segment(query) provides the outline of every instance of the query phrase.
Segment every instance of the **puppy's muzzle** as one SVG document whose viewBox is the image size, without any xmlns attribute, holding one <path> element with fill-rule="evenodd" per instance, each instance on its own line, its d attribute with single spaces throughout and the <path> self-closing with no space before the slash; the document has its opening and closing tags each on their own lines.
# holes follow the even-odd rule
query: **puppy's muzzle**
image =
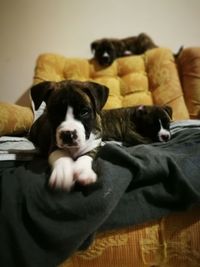
<svg viewBox="0 0 200 267">
<path fill-rule="evenodd" d="M 68 131 L 61 131 L 60 134 L 60 139 L 61 139 L 63 144 L 70 146 L 74 146 L 77 145 L 77 137 L 78 139 L 77 131 L 75 130 L 71 131 L 67 130 Z"/>
<path fill-rule="evenodd" d="M 108 52 L 105 51 L 104 53 L 100 54 L 99 58 L 98 58 L 101 65 L 106 66 L 110 64 L 111 62 L 111 58 Z"/>
<path fill-rule="evenodd" d="M 159 137 L 159 140 L 162 142 L 166 142 L 170 140 L 171 136 L 170 132 L 166 132 L 168 131 L 161 133 Z"/>
</svg>

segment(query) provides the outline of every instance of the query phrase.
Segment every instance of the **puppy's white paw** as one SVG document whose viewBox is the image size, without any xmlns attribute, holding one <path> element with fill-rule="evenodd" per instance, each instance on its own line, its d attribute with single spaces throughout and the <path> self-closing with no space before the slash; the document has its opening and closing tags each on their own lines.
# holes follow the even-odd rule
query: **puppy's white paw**
<svg viewBox="0 0 200 267">
<path fill-rule="evenodd" d="M 65 157 L 61 157 L 55 161 L 52 167 L 52 171 L 49 182 L 49 185 L 54 188 L 63 189 L 69 191 L 70 191 L 73 186 L 75 182 L 73 178 L 73 161 L 71 158 Z"/>
<path fill-rule="evenodd" d="M 80 156 L 82 157 L 78 158 L 74 164 L 74 177 L 77 182 L 83 185 L 88 185 L 96 182 L 97 178 L 97 176 L 95 172 L 93 171 L 92 166 L 92 158 L 88 156 Z"/>
</svg>

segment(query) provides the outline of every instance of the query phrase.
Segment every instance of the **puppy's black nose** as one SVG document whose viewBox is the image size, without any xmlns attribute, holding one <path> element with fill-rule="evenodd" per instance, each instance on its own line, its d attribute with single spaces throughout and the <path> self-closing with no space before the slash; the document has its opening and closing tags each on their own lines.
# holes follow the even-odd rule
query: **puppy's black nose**
<svg viewBox="0 0 200 267">
<path fill-rule="evenodd" d="M 60 133 L 60 137 L 62 140 L 64 144 L 72 145 L 74 144 L 76 139 L 77 139 L 77 131 L 75 130 L 73 131 L 63 131 Z"/>
<path fill-rule="evenodd" d="M 165 142 L 167 142 L 170 138 L 170 134 L 166 133 L 162 133 L 164 134 L 161 134 L 161 139 Z"/>
</svg>

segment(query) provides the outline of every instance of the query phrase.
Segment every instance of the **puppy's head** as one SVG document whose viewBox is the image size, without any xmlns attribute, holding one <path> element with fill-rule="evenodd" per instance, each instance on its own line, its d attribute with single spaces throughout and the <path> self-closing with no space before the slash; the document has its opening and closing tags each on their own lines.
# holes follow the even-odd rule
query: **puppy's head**
<svg viewBox="0 0 200 267">
<path fill-rule="evenodd" d="M 164 142 L 168 141 L 171 137 L 170 130 L 170 122 L 172 118 L 172 108 L 168 106 L 138 106 L 135 111 L 134 115 L 134 119 L 133 119 L 136 126 L 137 131 L 142 135 L 145 137 L 150 138 L 152 141 L 157 142 L 157 141 Z"/>
<path fill-rule="evenodd" d="M 112 64 L 114 60 L 115 60 L 117 56 L 116 54 L 115 47 L 112 42 L 111 40 L 105 39 L 101 39 L 103 40 L 94 41 L 91 45 L 91 50 L 93 54 L 94 52 L 94 56 L 97 61 L 101 66 L 106 67 Z"/>
<path fill-rule="evenodd" d="M 96 118 L 97 112 L 98 114 L 106 102 L 108 95 L 108 88 L 99 84 L 91 82 L 83 82 L 68 80 L 69 81 L 53 82 L 44 82 L 34 86 L 31 89 L 31 95 L 37 110 L 42 102 L 42 101 L 46 102 L 46 111 L 47 117 L 51 126 L 54 141 L 56 146 L 60 148 L 79 148 L 84 147 L 85 144 L 91 137 L 95 128 Z"/>
</svg>

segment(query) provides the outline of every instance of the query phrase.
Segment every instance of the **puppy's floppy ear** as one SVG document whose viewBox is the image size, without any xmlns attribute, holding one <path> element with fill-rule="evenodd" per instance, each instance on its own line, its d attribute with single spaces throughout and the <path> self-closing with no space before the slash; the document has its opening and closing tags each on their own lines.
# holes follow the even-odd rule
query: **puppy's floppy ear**
<svg viewBox="0 0 200 267">
<path fill-rule="evenodd" d="M 93 82 L 86 82 L 86 86 L 83 90 L 90 98 L 92 102 L 95 107 L 97 112 L 98 112 L 102 109 L 106 102 L 108 98 L 109 92 L 108 86 L 107 88 L 106 86 Z"/>
<path fill-rule="evenodd" d="M 167 113 L 172 120 L 172 118 L 173 111 L 172 108 L 169 106 L 163 106 L 163 108 Z"/>
<path fill-rule="evenodd" d="M 136 47 L 137 53 L 137 54 L 141 54 L 148 50 L 149 49 L 156 48 L 157 46 L 150 37 L 151 36 L 149 36 L 145 33 L 141 33 L 137 36 L 135 44 L 137 48 Z"/>
<path fill-rule="evenodd" d="M 99 41 L 95 41 L 93 42 L 92 42 L 90 46 L 92 53 L 94 53 L 98 45 Z"/>
<path fill-rule="evenodd" d="M 54 88 L 54 84 L 53 82 L 45 81 L 47 82 L 42 82 L 31 87 L 30 91 L 31 97 L 34 103 L 35 109 L 36 110 L 38 109 L 43 101 L 46 103 L 50 95 Z"/>
</svg>

